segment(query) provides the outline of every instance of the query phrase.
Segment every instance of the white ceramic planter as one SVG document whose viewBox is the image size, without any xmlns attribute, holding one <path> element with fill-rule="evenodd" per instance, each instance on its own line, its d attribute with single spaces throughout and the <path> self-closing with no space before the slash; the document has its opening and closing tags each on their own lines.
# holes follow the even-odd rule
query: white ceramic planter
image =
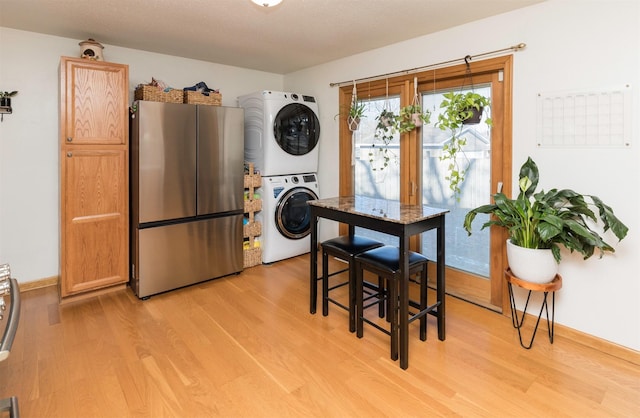
<svg viewBox="0 0 640 418">
<path fill-rule="evenodd" d="M 551 282 L 557 273 L 559 265 L 555 260 L 550 249 L 530 249 L 517 246 L 511 243 L 510 238 L 507 241 L 507 257 L 509 266 L 514 275 L 520 279 L 535 283 L 546 283 Z"/>
</svg>

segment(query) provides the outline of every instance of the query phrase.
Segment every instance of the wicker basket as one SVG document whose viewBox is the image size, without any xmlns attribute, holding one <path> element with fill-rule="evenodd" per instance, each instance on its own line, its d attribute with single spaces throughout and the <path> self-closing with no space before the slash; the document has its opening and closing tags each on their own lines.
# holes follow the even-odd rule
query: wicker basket
<svg viewBox="0 0 640 418">
<path fill-rule="evenodd" d="M 222 99 L 222 95 L 220 93 L 216 93 L 210 92 L 208 96 L 196 91 L 184 91 L 184 95 L 183 97 L 184 103 L 191 104 L 208 105 L 221 106 Z"/>
<path fill-rule="evenodd" d="M 262 201 L 261 199 L 259 200 L 245 200 L 244 203 L 244 213 L 249 213 L 259 211 L 262 209 Z"/>
<path fill-rule="evenodd" d="M 161 102 L 176 103 L 183 103 L 183 91 L 181 90 L 173 89 L 165 92 L 157 87 L 148 85 L 141 85 L 136 88 L 134 95 L 135 100 L 140 100 Z"/>
<path fill-rule="evenodd" d="M 261 175 L 259 174 L 245 174 L 244 177 L 244 188 L 248 189 L 252 187 L 257 188 L 261 187 Z M 254 167 L 252 163 L 250 167 Z"/>
<path fill-rule="evenodd" d="M 262 249 L 259 247 L 247 250 L 243 250 L 243 260 L 244 268 L 252 267 L 261 264 L 262 260 Z"/>
<path fill-rule="evenodd" d="M 243 233 L 245 238 L 254 237 L 261 235 L 262 231 L 262 224 L 259 222 L 249 222 L 249 223 L 243 226 Z"/>
</svg>

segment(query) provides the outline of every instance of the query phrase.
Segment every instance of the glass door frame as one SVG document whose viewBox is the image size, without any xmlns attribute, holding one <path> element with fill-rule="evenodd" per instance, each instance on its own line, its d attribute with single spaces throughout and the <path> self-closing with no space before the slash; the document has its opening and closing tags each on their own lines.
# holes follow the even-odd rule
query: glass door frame
<svg viewBox="0 0 640 418">
<path fill-rule="evenodd" d="M 512 188 L 512 97 L 513 54 L 470 63 L 470 68 L 474 83 L 482 84 L 490 82 L 492 86 L 492 103 L 491 110 L 493 122 L 492 132 L 491 193 L 496 193 L 500 184 L 504 193 L 509 196 Z M 364 81 L 356 85 L 360 99 L 366 99 L 367 91 L 374 97 L 379 97 L 388 82 L 390 92 L 400 93 L 401 106 L 410 105 L 413 97 L 413 79 L 417 76 L 419 90 L 427 92 L 435 82 L 436 86 L 468 84 L 467 64 L 462 64 L 373 81 Z M 402 134 L 400 140 L 400 200 L 405 203 L 418 204 L 422 202 L 422 145 L 419 131 L 415 130 L 407 134 Z M 507 285 L 504 279 L 504 270 L 506 266 L 506 233 L 498 228 L 492 228 L 490 243 L 490 294 L 489 308 L 509 314 L 509 306 Z M 353 195 L 355 189 L 352 163 L 352 137 L 346 122 L 340 123 L 339 136 L 339 192 L 341 196 Z M 341 109 L 349 108 L 353 86 L 343 86 L 339 92 L 339 105 Z M 411 250 L 419 250 L 420 246 L 419 237 L 412 237 L 410 244 Z M 447 275 L 458 275 L 456 270 L 447 268 Z M 347 230 L 345 225 L 340 225 L 340 233 L 344 234 Z"/>
</svg>

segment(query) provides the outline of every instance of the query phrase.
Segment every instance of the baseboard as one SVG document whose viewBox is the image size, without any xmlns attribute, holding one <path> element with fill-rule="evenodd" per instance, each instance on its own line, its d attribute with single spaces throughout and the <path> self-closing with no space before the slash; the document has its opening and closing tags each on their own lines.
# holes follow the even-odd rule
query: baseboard
<svg viewBox="0 0 640 418">
<path fill-rule="evenodd" d="M 57 286 L 59 280 L 59 276 L 51 276 L 53 277 L 45 278 L 41 279 L 24 283 L 19 283 L 20 292 L 24 292 L 50 286 Z"/>
<path fill-rule="evenodd" d="M 554 334 L 555 338 L 564 338 L 593 349 L 630 362 L 640 366 L 640 352 L 620 345 L 560 324 L 555 323 L 554 328 Z M 537 338 L 544 337 L 548 331 L 545 320 L 540 321 L 538 333 L 540 334 Z M 530 324 L 536 322 L 537 317 L 530 314 L 526 314 L 529 319 L 524 321 Z M 522 312 L 518 310 L 518 316 L 521 318 Z"/>
<path fill-rule="evenodd" d="M 61 305 L 93 297 L 110 292 L 126 289 L 127 285 L 128 284 L 124 283 L 80 294 L 67 297 L 58 301 Z M 51 286 L 58 286 L 59 276 L 52 276 L 54 277 L 45 278 L 34 281 L 19 284 L 20 291 L 21 293 L 37 289 L 39 289 Z"/>
<path fill-rule="evenodd" d="M 566 338 L 583 345 L 591 348 L 630 362 L 637 365 L 640 365 L 640 352 L 620 345 L 594 336 L 559 324 L 555 324 L 555 335 L 559 337 Z"/>
<path fill-rule="evenodd" d="M 121 284 L 114 285 L 107 287 L 98 289 L 74 295 L 59 299 L 59 304 L 64 305 L 75 302 L 97 297 L 98 296 L 106 294 L 117 291 L 121 291 L 126 290 L 127 286 L 126 282 Z"/>
</svg>

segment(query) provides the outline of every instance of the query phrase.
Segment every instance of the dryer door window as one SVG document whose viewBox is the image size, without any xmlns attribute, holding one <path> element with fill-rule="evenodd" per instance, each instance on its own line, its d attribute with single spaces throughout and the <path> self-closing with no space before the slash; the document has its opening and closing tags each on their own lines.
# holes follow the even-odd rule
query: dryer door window
<svg viewBox="0 0 640 418">
<path fill-rule="evenodd" d="M 278 202 L 275 213 L 275 223 L 278 230 L 283 236 L 292 239 L 300 239 L 310 234 L 310 210 L 307 201 L 318 199 L 317 195 L 309 189 L 301 187 L 294 188 L 286 192 Z"/>
<path fill-rule="evenodd" d="M 296 156 L 305 155 L 315 148 L 318 142 L 320 133 L 320 126 L 318 118 L 311 108 L 302 104 L 295 103 L 284 106 L 277 114 L 274 121 L 274 135 L 277 143 L 286 153 Z"/>
</svg>

